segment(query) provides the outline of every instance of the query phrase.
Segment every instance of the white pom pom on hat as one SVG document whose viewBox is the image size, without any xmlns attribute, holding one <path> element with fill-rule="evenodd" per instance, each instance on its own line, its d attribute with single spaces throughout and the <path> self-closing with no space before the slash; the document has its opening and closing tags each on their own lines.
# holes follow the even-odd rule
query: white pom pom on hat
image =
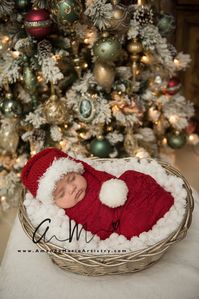
<svg viewBox="0 0 199 299">
<path fill-rule="evenodd" d="M 123 180 L 117 179 L 112 179 L 105 181 L 102 185 L 100 190 L 99 197 L 100 201 L 107 206 L 113 208 L 119 207 L 123 205 L 126 201 L 127 200 L 128 188 L 126 184 Z"/>
</svg>

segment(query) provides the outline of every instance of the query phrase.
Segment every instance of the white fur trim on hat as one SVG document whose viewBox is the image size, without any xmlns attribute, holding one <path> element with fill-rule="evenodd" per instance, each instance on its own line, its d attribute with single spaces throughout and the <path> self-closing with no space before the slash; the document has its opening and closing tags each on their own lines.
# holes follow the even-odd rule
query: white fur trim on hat
<svg viewBox="0 0 199 299">
<path fill-rule="evenodd" d="M 36 196 L 40 201 L 44 203 L 48 203 L 52 202 L 53 198 L 53 192 L 56 184 L 64 174 L 66 174 L 70 172 L 75 172 L 82 173 L 84 172 L 84 168 L 82 164 L 82 163 L 77 162 L 68 158 L 58 158 L 60 159 L 55 159 L 52 164 L 48 167 L 45 173 L 40 178 L 38 182 L 38 188 Z"/>
<path fill-rule="evenodd" d="M 123 180 L 115 179 L 111 179 L 109 180 L 108 180 L 102 184 L 101 189 L 99 194 L 99 198 L 101 202 L 109 207 L 114 208 L 124 205 L 124 204 L 126 201 L 127 200 L 128 188 L 126 184 Z"/>
</svg>

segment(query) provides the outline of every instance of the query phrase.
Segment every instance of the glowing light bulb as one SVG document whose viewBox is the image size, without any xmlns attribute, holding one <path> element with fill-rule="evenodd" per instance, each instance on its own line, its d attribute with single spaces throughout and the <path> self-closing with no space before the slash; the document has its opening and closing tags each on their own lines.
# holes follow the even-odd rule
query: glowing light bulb
<svg viewBox="0 0 199 299">
<path fill-rule="evenodd" d="M 169 119 L 170 123 L 172 124 L 176 124 L 178 121 L 178 116 L 176 115 L 172 115 Z"/>
<path fill-rule="evenodd" d="M 141 57 L 141 62 L 145 64 L 150 64 L 151 62 L 149 56 L 145 55 Z"/>
<path fill-rule="evenodd" d="M 4 44 L 8 43 L 10 39 L 9 38 L 8 36 L 4 36 L 2 39 L 2 43 Z"/>
<path fill-rule="evenodd" d="M 6 198 L 5 196 L 1 196 L 1 202 L 3 202 L 7 199 Z"/>
<path fill-rule="evenodd" d="M 162 143 L 163 145 L 167 145 L 167 138 L 163 138 Z"/>
<path fill-rule="evenodd" d="M 14 58 L 18 58 L 20 56 L 20 52 L 18 51 L 12 51 L 12 57 Z"/>
<path fill-rule="evenodd" d="M 180 61 L 179 60 L 175 58 L 174 61 L 175 65 L 178 67 L 180 65 Z"/>
<path fill-rule="evenodd" d="M 192 134 L 190 135 L 189 135 L 188 139 L 188 143 L 192 145 L 196 145 L 199 144 L 199 136 L 196 134 Z"/>
</svg>

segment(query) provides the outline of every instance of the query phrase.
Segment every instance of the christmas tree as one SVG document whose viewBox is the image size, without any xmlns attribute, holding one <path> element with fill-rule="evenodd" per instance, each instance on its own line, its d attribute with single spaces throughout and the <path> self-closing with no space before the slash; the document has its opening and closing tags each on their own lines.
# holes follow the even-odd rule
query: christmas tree
<svg viewBox="0 0 199 299">
<path fill-rule="evenodd" d="M 16 204 L 21 192 L 19 173 L 22 167 L 30 156 L 49 146 L 55 146 L 74 155 L 79 154 L 86 157 L 93 156 L 103 158 L 109 158 L 134 156 L 141 157 L 159 157 L 162 147 L 168 146 L 174 149 L 180 148 L 188 141 L 194 143 L 198 142 L 198 136 L 194 133 L 194 125 L 189 121 L 194 114 L 193 105 L 184 98 L 177 73 L 186 69 L 190 62 L 189 55 L 178 53 L 172 45 L 168 43 L 166 37 L 175 27 L 175 19 L 167 14 L 157 12 L 154 3 L 141 0 L 136 1 L 98 0 L 31 0 L 3 0 L 0 4 L 0 16 L 1 20 L 0 31 L 0 90 L 1 94 L 0 103 L 0 168 L 1 204 L 4 210 L 10 205 Z"/>
</svg>

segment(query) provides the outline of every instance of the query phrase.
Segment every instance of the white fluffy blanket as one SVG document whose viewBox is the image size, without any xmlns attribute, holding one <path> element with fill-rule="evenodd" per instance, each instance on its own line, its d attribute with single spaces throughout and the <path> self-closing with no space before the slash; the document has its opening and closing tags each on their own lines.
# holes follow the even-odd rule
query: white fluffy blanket
<svg viewBox="0 0 199 299">
<path fill-rule="evenodd" d="M 52 222 L 41 226 L 39 232 L 43 234 L 48 225 L 49 229 L 46 235 L 46 240 L 50 239 L 53 235 L 57 236 L 51 240 L 51 242 L 64 248 L 68 251 L 80 251 L 97 254 L 104 253 L 115 253 L 113 252 L 125 253 L 138 250 L 143 249 L 155 244 L 168 236 L 177 229 L 182 220 L 185 211 L 186 201 L 186 192 L 183 186 L 183 181 L 175 176 L 167 174 L 163 167 L 158 164 L 155 160 L 149 161 L 144 159 L 139 162 L 136 158 L 131 158 L 130 161 L 124 163 L 124 160 L 119 160 L 107 161 L 104 163 L 100 163 L 96 160 L 82 159 L 97 169 L 106 171 L 118 177 L 125 171 L 130 169 L 151 175 L 161 186 L 172 194 L 174 198 L 174 204 L 168 212 L 147 232 L 143 232 L 137 237 L 132 237 L 131 240 L 127 240 L 124 236 L 113 233 L 108 239 L 101 241 L 97 235 L 92 239 L 93 235 L 89 232 L 87 232 L 87 240 L 93 239 L 88 243 L 85 242 L 85 232 L 82 228 L 82 232 L 78 241 L 75 239 L 71 242 L 62 240 L 69 239 L 69 219 L 65 214 L 63 209 L 57 207 L 54 203 L 50 204 L 43 204 L 29 193 L 27 193 L 24 203 L 29 218 L 34 226 L 37 227 L 45 218 L 50 218 Z M 72 220 L 72 228 L 76 225 Z M 78 224 L 79 230 L 83 227 Z"/>
</svg>

